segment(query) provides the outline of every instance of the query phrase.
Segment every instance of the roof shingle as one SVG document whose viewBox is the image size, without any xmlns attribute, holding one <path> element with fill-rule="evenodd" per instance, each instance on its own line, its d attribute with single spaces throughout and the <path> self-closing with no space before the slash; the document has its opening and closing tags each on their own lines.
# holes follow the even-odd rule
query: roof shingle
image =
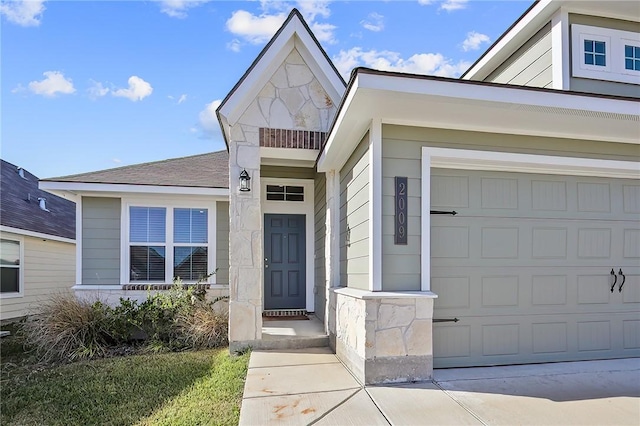
<svg viewBox="0 0 640 426">
<path fill-rule="evenodd" d="M 213 188 L 229 188 L 228 155 L 227 151 L 216 152 L 133 165 L 93 172 L 45 179 L 42 181 L 113 184 L 169 186 Z"/>
<path fill-rule="evenodd" d="M 24 180 L 18 173 L 19 167 L 1 159 L 0 172 L 0 224 L 4 226 L 66 238 L 75 239 L 75 203 L 42 190 L 38 188 L 38 178 L 24 169 Z M 45 198 L 48 212 L 40 208 L 38 198 Z"/>
</svg>

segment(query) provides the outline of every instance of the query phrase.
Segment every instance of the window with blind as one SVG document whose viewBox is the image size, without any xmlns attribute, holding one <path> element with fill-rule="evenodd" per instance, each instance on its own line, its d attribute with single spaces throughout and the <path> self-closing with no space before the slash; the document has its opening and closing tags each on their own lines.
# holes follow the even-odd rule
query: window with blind
<svg viewBox="0 0 640 426">
<path fill-rule="evenodd" d="M 20 241 L 2 239 L 0 242 L 0 268 L 1 272 L 0 281 L 0 293 L 3 294 L 19 293 L 21 289 L 20 278 L 21 259 L 20 258 Z"/>
<path fill-rule="evenodd" d="M 199 280 L 209 274 L 208 268 L 209 246 L 208 210 L 192 208 L 138 207 L 129 207 L 129 259 L 130 281 L 163 282 L 169 282 L 175 278 L 179 278 L 186 282 Z"/>
</svg>

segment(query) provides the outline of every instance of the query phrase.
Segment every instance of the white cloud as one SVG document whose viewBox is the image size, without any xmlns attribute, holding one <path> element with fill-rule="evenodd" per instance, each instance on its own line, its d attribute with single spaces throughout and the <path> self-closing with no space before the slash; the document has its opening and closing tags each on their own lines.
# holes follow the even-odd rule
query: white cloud
<svg viewBox="0 0 640 426">
<path fill-rule="evenodd" d="M 24 27 L 33 26 L 40 26 L 42 15 L 46 8 L 44 7 L 45 0 L 16 0 L 14 1 L 3 1 L 0 5 L 0 14 L 5 16 L 8 21 Z"/>
<path fill-rule="evenodd" d="M 122 162 L 122 160 L 118 158 L 112 158 L 112 162 L 116 163 L 117 164 L 121 164 Z"/>
<path fill-rule="evenodd" d="M 367 19 L 361 21 L 360 24 L 366 29 L 374 32 L 378 32 L 384 29 L 384 16 L 379 14 L 375 12 L 373 12 L 368 15 Z"/>
<path fill-rule="evenodd" d="M 11 93 L 15 93 L 13 94 L 24 92 L 26 89 L 23 85 L 19 83 L 15 88 L 11 90 Z"/>
<path fill-rule="evenodd" d="M 92 86 L 87 89 L 88 95 L 89 93 L 89 98 L 94 99 L 105 96 L 109 91 L 109 88 L 104 87 L 102 83 L 91 80 Z"/>
<path fill-rule="evenodd" d="M 445 10 L 449 12 L 466 8 L 468 0 L 441 0 L 439 10 Z M 419 5 L 431 5 L 437 3 L 437 0 L 418 0 Z"/>
<path fill-rule="evenodd" d="M 458 10 L 466 8 L 468 1 L 469 0 L 446 0 L 441 4 L 440 9 L 450 11 Z"/>
<path fill-rule="evenodd" d="M 490 39 L 487 35 L 473 31 L 467 33 L 467 36 L 462 44 L 462 48 L 464 51 L 475 50 L 479 49 L 480 45 L 484 43 L 489 43 Z"/>
<path fill-rule="evenodd" d="M 329 1 L 324 0 L 310 1 L 300 0 L 294 3 L 276 0 L 261 0 L 262 13 L 254 14 L 244 10 L 235 10 L 226 23 L 226 29 L 231 33 L 252 44 L 258 44 L 266 42 L 272 37 L 282 24 L 293 6 L 298 8 L 319 41 L 327 43 L 335 43 L 335 33 L 336 26 L 327 22 L 318 22 L 319 18 L 326 19 L 330 16 Z M 226 45 L 231 51 L 239 51 L 241 46 L 240 41 L 236 39 Z"/>
<path fill-rule="evenodd" d="M 241 44 L 240 40 L 236 39 L 231 40 L 233 41 L 228 42 L 226 46 L 227 48 L 228 49 L 234 52 L 240 52 L 242 44 Z"/>
<path fill-rule="evenodd" d="M 33 81 L 28 84 L 28 88 L 32 93 L 48 97 L 53 97 L 59 94 L 73 94 L 76 90 L 74 87 L 71 79 L 66 79 L 62 73 L 58 71 L 47 71 L 42 74 L 46 77 L 40 81 Z"/>
<path fill-rule="evenodd" d="M 177 102 L 177 104 L 181 104 L 187 100 L 187 94 L 182 94 L 179 98 Z"/>
<path fill-rule="evenodd" d="M 203 133 L 203 137 L 210 137 L 215 134 L 220 132 L 220 128 L 215 111 L 220 105 L 223 100 L 219 100 L 215 100 L 210 103 L 205 105 L 205 107 L 199 114 L 199 125 Z"/>
<path fill-rule="evenodd" d="M 196 7 L 208 2 L 210 0 L 163 0 L 159 2 L 161 7 L 161 12 L 171 17 L 182 19 L 187 18 L 187 11 L 192 8 Z"/>
<path fill-rule="evenodd" d="M 118 97 L 123 97 L 135 102 L 143 99 L 148 96 L 152 94 L 153 90 L 152 86 L 141 78 L 137 76 L 131 76 L 128 80 L 129 87 L 125 89 L 116 89 L 111 91 L 112 95 Z"/>
<path fill-rule="evenodd" d="M 378 51 L 374 50 L 364 51 L 361 48 L 357 47 L 346 51 L 342 51 L 332 59 L 337 68 L 344 77 L 348 78 L 350 71 L 357 66 L 364 66 L 378 70 L 450 77 L 457 77 L 470 66 L 469 62 L 463 61 L 455 62 L 439 53 L 427 53 L 415 54 L 407 59 L 403 59 L 399 53 L 390 51 Z"/>
<path fill-rule="evenodd" d="M 264 15 L 257 16 L 243 10 L 239 10 L 232 13 L 232 16 L 227 20 L 226 24 L 227 30 L 233 34 L 241 37 L 253 44 L 260 44 L 270 39 L 282 24 L 286 18 L 285 13 L 274 15 Z"/>
</svg>

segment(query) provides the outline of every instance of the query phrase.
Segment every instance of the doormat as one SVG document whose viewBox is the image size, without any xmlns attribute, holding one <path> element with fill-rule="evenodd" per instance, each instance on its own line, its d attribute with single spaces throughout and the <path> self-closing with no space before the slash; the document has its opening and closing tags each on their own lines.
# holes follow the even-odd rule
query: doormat
<svg viewBox="0 0 640 426">
<path fill-rule="evenodd" d="M 304 315 L 286 316 L 264 316 L 263 314 L 263 321 L 282 321 L 303 320 L 309 320 L 308 316 Z"/>
</svg>

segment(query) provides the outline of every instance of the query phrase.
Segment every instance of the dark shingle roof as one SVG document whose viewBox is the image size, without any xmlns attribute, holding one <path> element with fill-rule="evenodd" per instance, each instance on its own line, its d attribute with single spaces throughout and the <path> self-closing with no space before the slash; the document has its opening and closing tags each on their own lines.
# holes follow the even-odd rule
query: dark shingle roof
<svg viewBox="0 0 640 426">
<path fill-rule="evenodd" d="M 38 188 L 38 178 L 24 169 L 25 180 L 19 175 L 17 166 L 2 160 L 0 167 L 0 225 L 66 238 L 75 239 L 75 203 L 42 190 Z M 38 198 L 45 198 L 48 212 L 40 208 Z"/>
<path fill-rule="evenodd" d="M 89 183 L 112 184 L 168 186 L 215 188 L 228 188 L 229 183 L 228 160 L 228 151 L 218 151 L 218 152 L 132 165 L 106 170 L 53 178 L 43 179 L 43 181 Z"/>
</svg>

